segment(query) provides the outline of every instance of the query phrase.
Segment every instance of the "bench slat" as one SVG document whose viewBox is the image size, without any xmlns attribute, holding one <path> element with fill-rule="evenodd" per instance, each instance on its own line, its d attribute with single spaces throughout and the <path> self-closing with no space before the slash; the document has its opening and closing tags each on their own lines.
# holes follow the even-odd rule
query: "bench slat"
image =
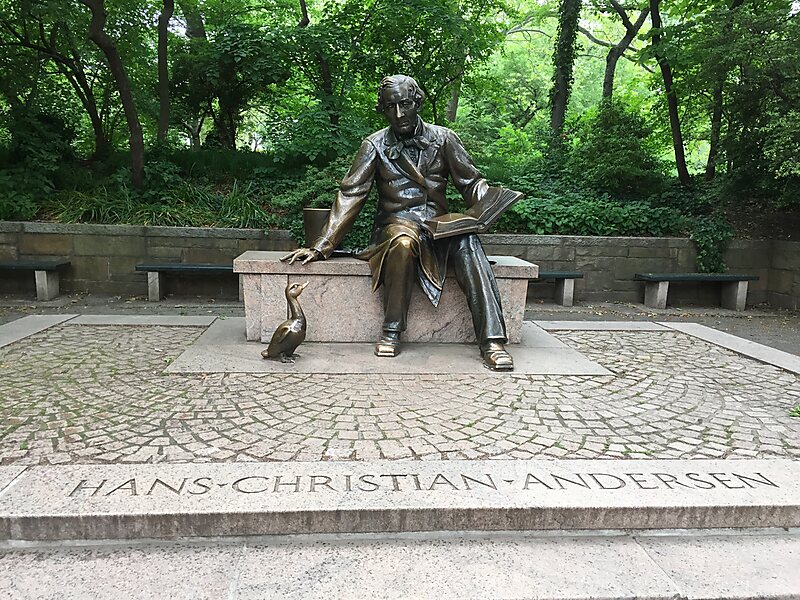
<svg viewBox="0 0 800 600">
<path fill-rule="evenodd" d="M 66 267 L 70 265 L 70 261 L 46 260 L 23 260 L 19 261 L 6 261 L 0 262 L 0 269 L 4 270 L 53 271 Z"/>
<path fill-rule="evenodd" d="M 536 279 L 576 279 L 585 277 L 583 272 L 560 272 L 540 271 Z"/>
<path fill-rule="evenodd" d="M 135 266 L 135 271 L 154 272 L 185 273 L 233 273 L 233 265 L 212 264 L 168 263 L 153 263 L 149 264 L 140 264 Z"/>
<path fill-rule="evenodd" d="M 671 282 L 723 282 L 746 281 L 754 281 L 759 279 L 759 276 L 751 275 L 708 273 L 637 273 L 633 276 L 635 280 L 643 281 L 658 282 L 662 281 Z"/>
</svg>

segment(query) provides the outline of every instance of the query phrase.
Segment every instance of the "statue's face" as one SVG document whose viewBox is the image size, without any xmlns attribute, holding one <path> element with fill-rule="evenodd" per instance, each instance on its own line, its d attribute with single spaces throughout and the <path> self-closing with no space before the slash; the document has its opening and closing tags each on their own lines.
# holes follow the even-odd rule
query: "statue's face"
<svg viewBox="0 0 800 600">
<path fill-rule="evenodd" d="M 406 138 L 412 136 L 417 126 L 419 107 L 413 98 L 413 93 L 407 84 L 396 85 L 383 89 L 381 97 L 383 106 L 383 112 L 396 136 L 400 138 Z"/>
</svg>

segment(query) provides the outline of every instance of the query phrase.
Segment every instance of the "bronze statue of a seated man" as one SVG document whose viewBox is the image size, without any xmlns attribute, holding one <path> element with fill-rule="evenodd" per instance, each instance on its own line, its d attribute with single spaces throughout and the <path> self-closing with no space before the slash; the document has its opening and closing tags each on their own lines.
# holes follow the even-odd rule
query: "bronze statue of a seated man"
<svg viewBox="0 0 800 600">
<path fill-rule="evenodd" d="M 285 256 L 282 260 L 309 262 L 329 257 L 353 224 L 373 185 L 378 184 L 378 208 L 370 245 L 358 256 L 370 262 L 373 291 L 383 284 L 384 318 L 382 335 L 375 348 L 376 355 L 393 357 L 399 353 L 401 332 L 405 331 L 412 289 L 415 279 L 434 306 L 438 306 L 449 262 L 461 289 L 465 293 L 484 364 L 492 370 L 513 370 L 513 359 L 505 349 L 507 338 L 500 297 L 493 273 L 477 235 L 469 234 L 435 240 L 423 226 L 424 220 L 449 213 L 445 192 L 449 176 L 469 207 L 480 200 L 489 187 L 478 171 L 459 138 L 452 130 L 423 122 L 418 114 L 425 95 L 414 79 L 401 75 L 383 78 L 379 89 L 377 110 L 386 116 L 390 126 L 371 135 L 363 141 L 350 169 L 342 182 L 323 232 L 310 248 L 301 248 Z"/>
</svg>

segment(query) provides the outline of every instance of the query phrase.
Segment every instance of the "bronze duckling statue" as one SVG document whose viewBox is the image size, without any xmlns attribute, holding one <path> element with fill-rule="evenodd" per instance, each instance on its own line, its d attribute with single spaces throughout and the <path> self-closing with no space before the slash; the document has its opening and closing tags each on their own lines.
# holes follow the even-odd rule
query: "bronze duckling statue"
<svg viewBox="0 0 800 600">
<path fill-rule="evenodd" d="M 294 352 L 306 337 L 306 319 L 299 302 L 298 298 L 309 282 L 303 284 L 295 283 L 288 284 L 285 291 L 285 295 L 288 302 L 291 317 L 277 327 L 266 350 L 262 351 L 262 358 L 279 359 L 284 363 L 293 363 L 296 356 Z"/>
</svg>

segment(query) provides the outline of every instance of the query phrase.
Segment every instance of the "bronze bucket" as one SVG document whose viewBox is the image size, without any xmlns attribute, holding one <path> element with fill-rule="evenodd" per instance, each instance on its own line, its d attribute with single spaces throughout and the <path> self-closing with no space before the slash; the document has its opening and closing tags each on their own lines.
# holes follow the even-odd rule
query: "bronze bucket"
<svg viewBox="0 0 800 600">
<path fill-rule="evenodd" d="M 322 233 L 328 219 L 330 213 L 330 209 L 318 208 L 303 208 L 303 217 L 305 244 L 307 246 L 314 243 Z"/>
</svg>

